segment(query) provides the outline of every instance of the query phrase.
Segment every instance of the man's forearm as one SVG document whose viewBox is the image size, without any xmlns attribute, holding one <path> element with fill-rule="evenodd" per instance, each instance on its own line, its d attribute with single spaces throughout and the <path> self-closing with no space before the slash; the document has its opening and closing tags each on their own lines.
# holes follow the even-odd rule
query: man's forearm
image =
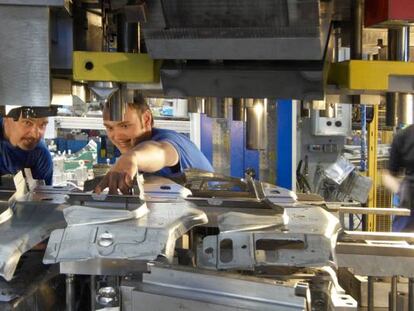
<svg viewBox="0 0 414 311">
<path fill-rule="evenodd" d="M 130 151 L 132 153 L 138 164 L 138 169 L 143 172 L 156 172 L 160 170 L 165 167 L 174 166 L 177 162 L 177 155 L 175 149 L 170 151 L 171 146 L 166 146 L 166 143 L 152 141 L 148 141 L 142 143 L 138 145 Z"/>
<path fill-rule="evenodd" d="M 388 170 L 384 172 L 382 176 L 382 180 L 385 187 L 386 187 L 393 192 L 396 193 L 398 192 L 400 187 L 401 181 L 401 179 L 395 176 L 393 176 Z"/>
</svg>

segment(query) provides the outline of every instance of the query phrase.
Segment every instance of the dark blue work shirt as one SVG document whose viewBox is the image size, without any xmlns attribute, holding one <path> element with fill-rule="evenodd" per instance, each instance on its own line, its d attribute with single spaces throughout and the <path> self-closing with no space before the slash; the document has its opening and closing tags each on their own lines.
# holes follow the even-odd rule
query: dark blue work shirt
<svg viewBox="0 0 414 311">
<path fill-rule="evenodd" d="M 392 226 L 393 232 L 414 232 L 414 176 L 410 175 L 405 177 L 401 184 L 399 194 L 394 196 L 394 201 L 396 197 L 398 200 L 397 205 L 402 208 L 407 208 L 411 210 L 410 216 L 394 216 Z"/>
<path fill-rule="evenodd" d="M 165 176 L 180 172 L 183 172 L 184 169 L 190 168 L 194 168 L 203 170 L 213 172 L 214 170 L 207 158 L 204 155 L 190 139 L 184 135 L 176 132 L 172 130 L 153 128 L 152 131 L 152 136 L 151 140 L 160 142 L 161 141 L 165 141 L 171 144 L 175 148 L 178 153 L 179 157 L 179 162 L 177 166 L 171 167 L 166 167 L 157 172 L 158 175 Z"/>
<path fill-rule="evenodd" d="M 33 150 L 26 151 L 12 145 L 4 136 L 3 118 L 0 117 L 0 175 L 11 174 L 15 175 L 19 171 L 25 168 L 30 168 L 34 179 L 44 179 L 47 185 L 52 185 L 53 169 L 53 162 L 49 151 L 43 140 L 39 142 Z"/>
<path fill-rule="evenodd" d="M 388 165 L 389 171 L 395 176 L 405 170 L 405 177 L 401 185 L 399 194 L 400 198 L 400 202 L 399 206 L 403 208 L 407 208 L 411 209 L 411 216 L 395 216 L 393 222 L 393 231 L 399 232 L 403 231 L 408 232 L 414 232 L 414 125 L 411 125 L 397 133 L 393 140 L 390 151 L 390 157 Z"/>
</svg>

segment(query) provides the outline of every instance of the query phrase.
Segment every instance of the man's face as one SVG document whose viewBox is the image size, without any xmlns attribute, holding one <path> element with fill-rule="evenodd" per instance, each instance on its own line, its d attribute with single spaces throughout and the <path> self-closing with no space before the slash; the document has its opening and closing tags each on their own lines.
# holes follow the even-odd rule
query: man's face
<svg viewBox="0 0 414 311">
<path fill-rule="evenodd" d="M 23 150 L 31 150 L 35 148 L 35 147 L 43 137 L 45 133 L 46 127 L 48 123 L 48 118 L 24 118 L 20 117 L 19 120 L 15 121 L 10 118 L 8 121 L 10 125 L 10 130 L 8 134 L 8 137 L 11 144 L 18 147 Z"/>
<path fill-rule="evenodd" d="M 146 139 L 146 137 L 151 130 L 150 120 L 148 122 L 148 117 L 150 116 L 149 111 L 143 113 L 139 113 L 134 109 L 127 106 L 124 117 L 124 121 L 109 121 L 109 116 L 107 112 L 104 112 L 104 126 L 106 127 L 107 135 L 113 144 L 119 149 L 121 153 L 125 153 L 134 147 L 139 143 Z"/>
</svg>

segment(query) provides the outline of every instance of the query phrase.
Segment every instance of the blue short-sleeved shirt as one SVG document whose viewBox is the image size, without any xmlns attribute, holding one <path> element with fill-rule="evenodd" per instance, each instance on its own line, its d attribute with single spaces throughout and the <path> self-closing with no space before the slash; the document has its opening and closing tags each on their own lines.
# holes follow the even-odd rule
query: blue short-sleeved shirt
<svg viewBox="0 0 414 311">
<path fill-rule="evenodd" d="M 49 151 L 43 140 L 39 142 L 33 150 L 27 151 L 21 149 L 10 144 L 10 142 L 4 137 L 3 118 L 0 117 L 0 175 L 11 174 L 15 174 L 19 171 L 25 168 L 30 168 L 34 179 L 44 179 L 47 185 L 52 185 L 53 169 L 53 162 Z"/>
<path fill-rule="evenodd" d="M 179 157 L 179 165 L 172 167 L 166 167 L 157 172 L 158 175 L 167 176 L 176 173 L 181 172 L 185 169 L 190 168 L 195 168 L 207 171 L 214 172 L 213 168 L 210 163 L 204 155 L 190 139 L 184 135 L 176 132 L 172 130 L 153 128 L 152 131 L 152 136 L 151 140 L 156 141 L 164 141 L 168 142 L 177 150 Z"/>
</svg>

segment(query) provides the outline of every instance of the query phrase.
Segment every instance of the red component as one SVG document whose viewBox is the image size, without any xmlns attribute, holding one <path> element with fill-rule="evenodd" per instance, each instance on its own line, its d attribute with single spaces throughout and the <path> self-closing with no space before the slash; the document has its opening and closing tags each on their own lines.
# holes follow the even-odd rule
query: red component
<svg viewBox="0 0 414 311">
<path fill-rule="evenodd" d="M 406 24 L 410 22 L 414 22 L 414 0 L 365 0 L 365 27 L 388 27 L 392 25 L 402 24 Z"/>
</svg>

